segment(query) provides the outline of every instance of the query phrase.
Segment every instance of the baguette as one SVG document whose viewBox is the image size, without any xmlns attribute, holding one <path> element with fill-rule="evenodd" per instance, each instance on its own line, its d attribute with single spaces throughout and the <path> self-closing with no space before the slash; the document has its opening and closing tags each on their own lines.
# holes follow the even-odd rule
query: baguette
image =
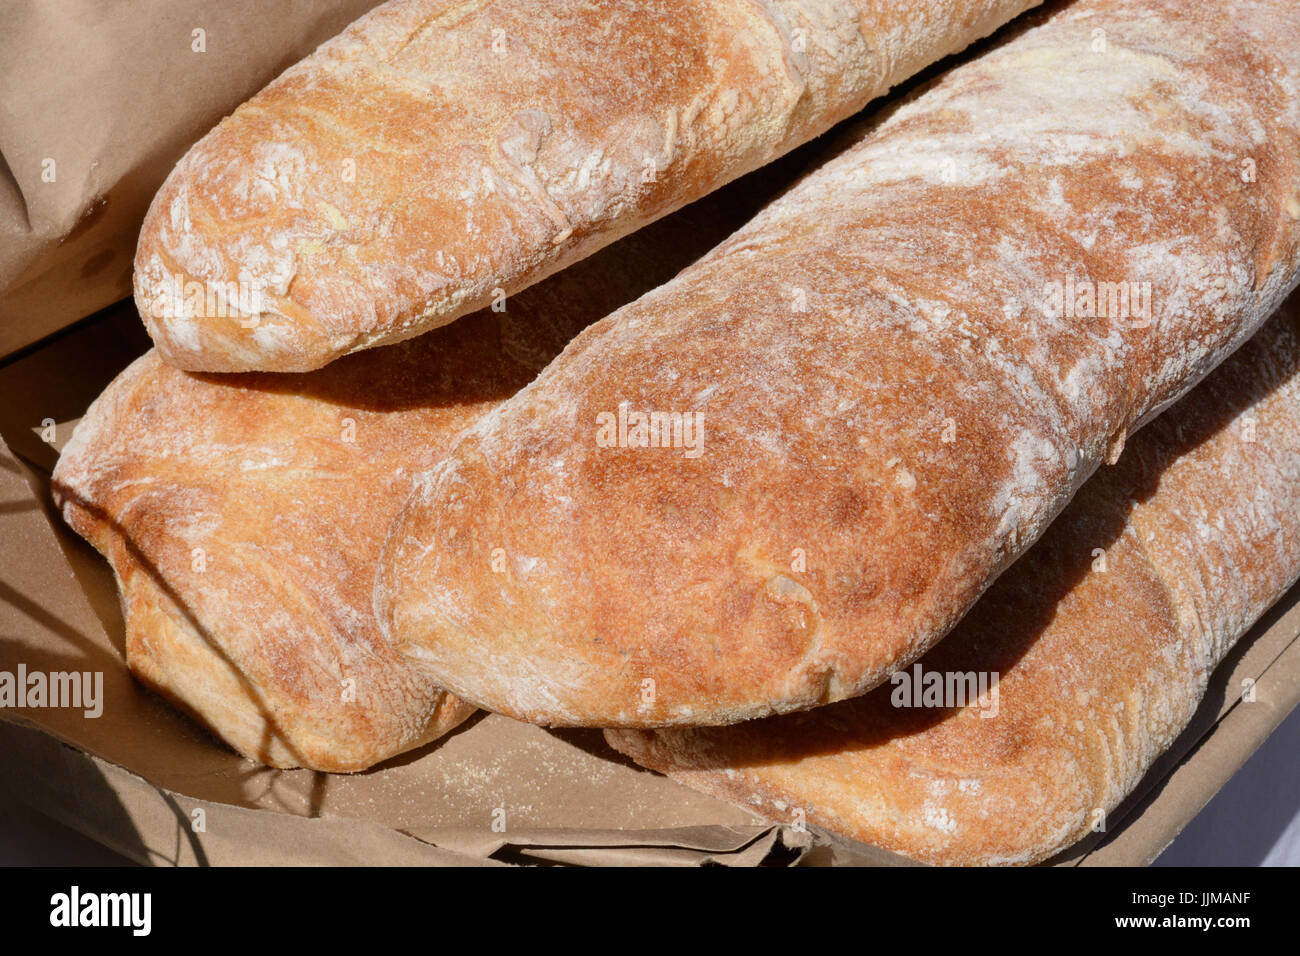
<svg viewBox="0 0 1300 956">
<path fill-rule="evenodd" d="M 393 1 L 374 10 L 272 83 L 194 146 L 162 186 L 143 225 L 135 262 L 135 294 L 140 311 L 162 357 L 181 369 L 310 371 L 350 351 L 407 339 L 518 290 L 818 135 L 917 71 L 992 31 L 1040 0 L 602 0 Z"/>
<path fill-rule="evenodd" d="M 1280 0 L 1188 4 L 1171 0 L 1080 0 L 939 80 L 841 155 L 804 179 L 694 267 L 586 330 L 533 384 L 471 428 L 406 505 L 388 537 L 375 602 L 388 639 L 457 694 L 486 708 L 542 724 L 636 727 L 728 723 L 820 705 L 862 694 L 945 635 L 1003 569 L 1031 545 L 1103 459 L 1114 460 L 1128 435 L 1179 397 L 1258 328 L 1296 283 L 1300 246 L 1300 6 Z"/>
<path fill-rule="evenodd" d="M 449 450 L 456 434 L 531 379 L 582 326 L 669 277 L 752 215 L 764 197 L 784 185 L 808 158 L 797 152 L 509 300 L 501 313 L 489 309 L 408 343 L 351 356 L 315 373 L 290 377 L 266 373 L 215 376 L 181 373 L 150 352 L 121 374 L 86 413 L 54 472 L 54 496 L 69 524 L 108 558 L 117 575 L 125 609 L 127 663 L 137 677 L 189 711 L 247 758 L 272 766 L 355 772 L 444 734 L 472 711 L 397 654 L 381 639 L 370 603 L 374 572 L 385 532 L 420 474 Z"/>
<path fill-rule="evenodd" d="M 998 580 L 955 631 L 919 662 L 924 675 L 985 675 L 986 700 L 948 709 L 913 709 L 915 674 L 860 698 L 813 711 L 723 728 L 606 732 L 610 744 L 639 763 L 775 819 L 790 821 L 802 810 L 808 821 L 932 864 L 1038 863 L 1097 829 L 1185 727 L 1205 694 L 1208 677 L 1238 639 L 1300 577 L 1300 295 L 1239 353 L 1132 442 L 1118 465 L 1091 480 L 1035 548 Z"/>
</svg>

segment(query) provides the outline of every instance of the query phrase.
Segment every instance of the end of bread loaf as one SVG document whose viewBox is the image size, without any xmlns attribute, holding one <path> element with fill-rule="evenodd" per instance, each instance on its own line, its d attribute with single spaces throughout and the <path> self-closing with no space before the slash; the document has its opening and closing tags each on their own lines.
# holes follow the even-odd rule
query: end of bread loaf
<svg viewBox="0 0 1300 956">
<path fill-rule="evenodd" d="M 516 719 L 543 725 L 645 727 L 725 724 L 813 707 L 860 694 L 923 650 L 882 638 L 927 632 L 956 615 L 973 594 L 927 596 L 948 581 L 943 570 L 912 571 L 930 562 L 925 553 L 891 564 L 863 562 L 839 576 L 801 572 L 776 556 L 762 537 L 731 526 L 744 509 L 745 488 L 729 489 L 698 475 L 669 480 L 626 450 L 621 462 L 602 448 L 589 460 L 547 459 L 546 444 L 562 435 L 557 425 L 534 418 L 535 431 L 512 419 L 505 429 L 494 412 L 463 436 L 454 451 L 418 487 L 389 531 L 376 583 L 375 614 L 389 643 L 459 697 Z M 564 501 L 542 503 L 530 487 L 549 466 L 586 473 L 573 489 L 601 489 L 611 495 L 578 515 L 564 513 Z M 515 433 L 537 455 L 503 464 L 490 438 L 496 430 Z M 903 612 L 877 598 L 903 587 L 924 592 Z M 675 539 L 646 547 L 645 536 L 662 536 L 658 520 L 669 514 Z M 865 652 L 856 634 L 882 634 L 878 649 Z M 808 509 L 834 524 L 836 509 L 813 501 Z M 841 620 L 848 609 L 865 625 L 846 634 Z M 625 504 L 656 497 L 650 511 Z M 885 617 L 912 622 L 888 631 Z M 837 594 L 826 591 L 828 579 L 839 580 Z"/>
<path fill-rule="evenodd" d="M 370 358 L 336 365 L 322 376 L 295 380 L 297 391 L 281 391 L 275 376 L 205 377 L 179 372 L 150 351 L 127 368 L 90 407 L 61 456 L 52 478 L 54 500 L 69 525 L 107 558 L 117 579 L 124 609 L 126 663 L 134 676 L 190 714 L 250 760 L 281 768 L 301 767 L 330 772 L 355 772 L 444 735 L 474 710 L 435 685 L 383 644 L 368 613 L 370 575 L 387 523 L 407 493 L 406 480 L 387 456 L 400 441 L 396 416 L 364 408 L 375 371 Z M 416 441 L 400 448 L 418 467 L 426 465 L 418 450 L 439 446 L 429 435 L 441 426 L 454 433 L 472 412 L 450 402 L 444 407 L 419 390 L 428 408 Z M 388 403 L 413 403 L 411 369 L 426 365 L 431 344 L 392 355 L 383 364 L 398 380 L 384 385 Z M 335 441 L 344 408 L 361 441 Z M 334 492 L 340 474 L 356 481 L 345 495 Z"/>
<path fill-rule="evenodd" d="M 249 370 L 308 373 L 354 351 L 400 342 L 489 303 L 498 282 L 490 275 L 465 275 L 460 247 L 469 237 L 433 215 L 417 229 L 399 221 L 393 211 L 410 170 L 384 178 L 385 164 L 371 157 L 353 177 L 361 146 L 342 142 L 324 117 L 347 97 L 346 85 L 330 84 L 309 59 L 284 74 L 193 145 L 165 180 L 144 219 L 135 255 L 133 283 L 137 308 L 161 356 L 172 366 L 190 371 L 230 373 Z M 417 245 L 431 261 L 417 260 Z"/>
<path fill-rule="evenodd" d="M 253 369 L 297 373 L 313 371 L 358 348 L 383 341 L 367 341 L 361 332 L 329 322 L 330 311 L 320 312 L 320 301 L 303 302 L 291 290 L 303 256 L 313 252 L 311 240 L 287 227 L 265 246 L 238 251 L 239 222 L 221 219 L 211 207 L 194 203 L 193 194 L 203 181 L 194 168 L 204 166 L 203 154 L 217 144 L 204 141 L 176 168 L 156 196 L 143 225 L 135 260 L 133 281 L 136 306 L 159 353 L 168 364 L 190 371 L 228 373 Z M 338 308 L 353 307 L 362 315 L 374 308 L 357 289 L 344 288 L 341 276 L 331 294 Z M 397 333 L 383 340 L 399 339 Z"/>
</svg>

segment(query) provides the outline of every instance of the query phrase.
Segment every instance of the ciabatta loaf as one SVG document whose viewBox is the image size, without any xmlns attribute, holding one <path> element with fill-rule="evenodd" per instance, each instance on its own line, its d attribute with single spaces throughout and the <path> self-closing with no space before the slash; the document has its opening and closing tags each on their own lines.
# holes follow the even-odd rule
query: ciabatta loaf
<svg viewBox="0 0 1300 956">
<path fill-rule="evenodd" d="M 1033 550 L 997 581 L 955 631 L 911 669 L 866 697 L 811 711 L 723 728 L 606 732 L 611 745 L 643 764 L 781 821 L 807 820 L 927 862 L 946 864 L 1032 863 L 1043 860 L 1098 828 L 1187 724 L 1205 693 L 1207 678 L 1237 640 L 1300 576 L 1300 300 L 1291 304 L 1209 379 L 1130 442 L 1119 464 L 1096 475 Z M 946 690 L 967 687 L 965 702 L 939 697 L 925 705 L 933 674 Z"/>
<path fill-rule="evenodd" d="M 945 635 L 998 574 L 1037 538 L 1098 464 L 1252 334 L 1296 283 L 1300 245 L 1300 6 L 1290 1 L 1079 0 L 941 80 L 893 113 L 859 143 L 790 190 L 697 265 L 587 330 L 527 389 L 480 421 L 413 496 L 389 536 L 376 601 L 390 640 L 465 699 L 518 718 L 548 724 L 647 726 L 729 723 L 861 695 Z"/>
<path fill-rule="evenodd" d="M 272 83 L 193 147 L 159 191 L 142 231 L 136 258 L 136 302 L 163 358 L 181 368 L 211 371 L 314 369 L 347 352 L 406 339 L 487 304 L 499 289 L 508 295 L 809 140 L 922 68 L 992 31 L 1039 0 L 545 0 L 394 0 L 376 9 Z"/>
</svg>

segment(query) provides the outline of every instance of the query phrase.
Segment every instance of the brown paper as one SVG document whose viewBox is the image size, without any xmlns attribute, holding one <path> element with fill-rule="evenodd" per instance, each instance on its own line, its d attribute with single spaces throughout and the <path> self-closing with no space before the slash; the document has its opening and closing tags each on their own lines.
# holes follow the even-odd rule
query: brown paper
<svg viewBox="0 0 1300 956">
<path fill-rule="evenodd" d="M 130 294 L 130 268 L 137 232 L 151 198 L 168 172 L 195 140 L 270 80 L 379 1 L 375 0 L 48 0 L 9 0 L 0 7 L 0 356 L 10 353 Z"/>
</svg>

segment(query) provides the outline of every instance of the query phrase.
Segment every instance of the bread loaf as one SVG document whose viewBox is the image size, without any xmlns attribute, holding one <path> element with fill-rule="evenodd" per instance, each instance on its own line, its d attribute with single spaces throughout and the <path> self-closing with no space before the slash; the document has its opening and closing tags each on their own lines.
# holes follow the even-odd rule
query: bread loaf
<svg viewBox="0 0 1300 956">
<path fill-rule="evenodd" d="M 473 711 L 395 654 L 379 635 L 368 600 L 381 532 L 413 485 L 414 472 L 437 461 L 456 430 L 474 420 L 473 381 L 480 405 L 495 394 L 472 361 L 446 364 L 468 375 L 451 406 L 440 405 L 437 343 L 422 341 L 363 356 L 297 383 L 261 374 L 208 379 L 176 371 L 153 350 L 129 366 L 88 410 L 53 474 L 55 499 L 69 524 L 110 560 L 123 597 L 127 663 L 137 677 L 194 715 L 247 758 L 270 766 L 357 771 L 447 732 Z M 470 320 L 457 338 L 483 330 Z"/>
<path fill-rule="evenodd" d="M 394 0 L 373 11 L 268 86 L 192 148 L 161 188 L 145 221 L 136 257 L 135 290 L 140 310 L 162 356 L 177 367 L 204 371 L 310 370 L 354 350 L 406 339 L 488 304 L 498 290 L 510 294 L 807 141 L 927 65 L 989 33 L 1040 0 L 605 0 L 597 5 L 583 0 Z"/>
<path fill-rule="evenodd" d="M 1250 335 L 1296 283 L 1300 225 L 1300 6 L 1281 0 L 1187 4 L 1176 0 L 1080 0 L 937 81 L 840 156 L 800 182 L 695 266 L 588 329 L 529 387 L 478 422 L 412 497 L 388 536 L 375 602 L 388 638 L 456 693 L 484 707 L 537 723 L 641 727 L 727 723 L 824 704 L 862 694 L 946 635 L 991 581 L 1035 540 L 1102 460 L 1116 457 L 1127 435 L 1176 399 Z"/>
<path fill-rule="evenodd" d="M 930 673 L 955 688 L 954 675 L 976 675 L 990 691 L 978 704 L 970 693 L 965 706 L 915 708 L 916 670 L 863 697 L 816 710 L 723 728 L 607 732 L 613 747 L 682 782 L 788 823 L 803 813 L 808 821 L 926 862 L 945 864 L 1031 863 L 1043 860 L 1087 835 L 1120 803 L 1189 721 L 1206 691 L 1207 678 L 1237 640 L 1300 576 L 1300 297 L 1293 297 L 1287 308 L 1216 373 L 1131 442 L 1119 463 L 1091 480 L 1038 544 L 997 582 L 951 634 L 919 662 L 922 683 Z"/>
<path fill-rule="evenodd" d="M 140 678 L 191 711 L 242 754 L 261 763 L 336 771 L 358 770 L 445 733 L 471 711 L 394 652 L 379 634 L 371 605 L 374 571 L 385 532 L 419 474 L 443 457 L 458 432 L 527 382 L 583 326 L 677 272 L 744 221 L 808 159 L 797 152 L 503 303 L 417 340 L 353 356 L 303 377 L 271 374 L 195 375 L 175 370 L 152 351 L 121 374 L 81 421 L 54 474 L 54 495 L 69 523 L 110 559 L 119 579 L 125 611 L 127 663 Z"/>
</svg>

